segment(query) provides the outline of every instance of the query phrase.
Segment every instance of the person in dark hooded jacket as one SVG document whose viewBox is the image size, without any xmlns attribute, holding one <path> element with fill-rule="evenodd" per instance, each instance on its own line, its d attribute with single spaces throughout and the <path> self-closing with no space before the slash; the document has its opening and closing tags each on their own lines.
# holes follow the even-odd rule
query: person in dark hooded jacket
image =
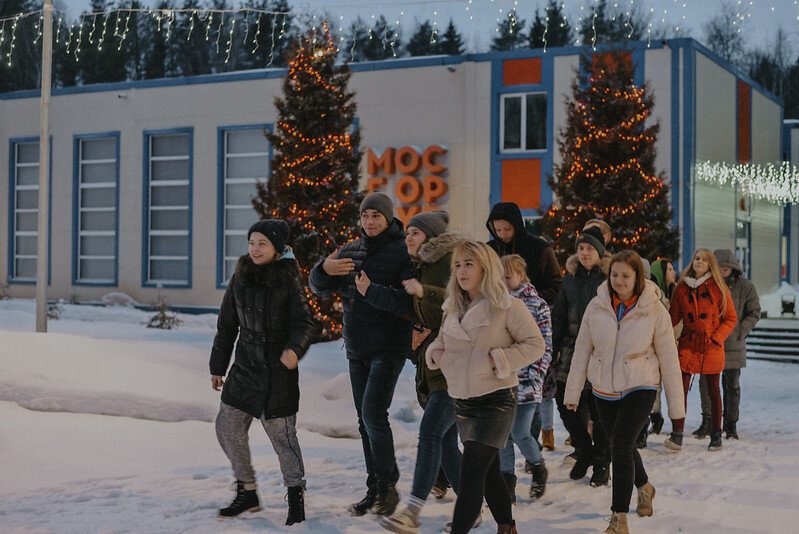
<svg viewBox="0 0 799 534">
<path fill-rule="evenodd" d="M 500 257 L 510 254 L 518 254 L 524 259 L 527 265 L 527 275 L 541 297 L 551 306 L 555 303 L 563 276 L 552 246 L 545 240 L 528 232 L 526 228 L 518 205 L 512 202 L 500 202 L 493 206 L 487 221 L 486 226 L 492 238 L 487 244 L 498 253 Z"/>
<path fill-rule="evenodd" d="M 236 498 L 230 506 L 219 511 L 220 516 L 229 517 L 260 509 L 248 442 L 248 431 L 253 418 L 259 419 L 274 447 L 288 492 L 289 513 L 285 524 L 289 525 L 304 521 L 304 467 L 295 427 L 299 402 L 298 361 L 307 352 L 315 324 L 303 289 L 300 283 L 300 270 L 291 248 L 286 245 L 289 235 L 289 228 L 285 221 L 269 219 L 256 222 L 248 232 L 249 254 L 241 257 L 223 298 L 209 364 L 213 390 L 222 389 L 220 408 L 216 421 L 216 433 L 221 447 L 231 462 L 236 480 Z M 235 360 L 228 371 L 235 342 Z"/>
<path fill-rule="evenodd" d="M 309 278 L 311 289 L 319 296 L 341 295 L 343 306 L 343 334 L 349 366 L 349 372 L 367 471 L 367 491 L 363 499 L 348 508 L 353 516 L 362 516 L 371 510 L 378 515 L 391 515 L 400 499 L 395 487 L 399 474 L 395 459 L 393 439 L 388 414 L 397 381 L 406 359 L 411 351 L 412 323 L 386 310 L 399 306 L 398 302 L 410 300 L 401 282 L 413 278 L 412 262 L 406 247 L 402 222 L 393 216 L 393 203 L 386 194 L 374 192 L 365 197 L 361 204 L 361 238 L 346 244 L 312 269 Z M 365 295 L 361 290 L 370 280 L 375 286 L 364 289 Z M 373 297 L 378 306 L 369 303 Z"/>
<path fill-rule="evenodd" d="M 572 355 L 585 311 L 590 301 L 596 296 L 598 287 L 607 279 L 609 262 L 605 255 L 604 238 L 598 226 L 588 226 L 576 237 L 577 253 L 566 260 L 567 274 L 561 285 L 556 304 L 552 309 L 553 339 L 553 354 L 559 353 L 556 401 L 561 419 L 570 435 L 575 451 L 576 461 L 570 473 L 571 479 L 578 480 L 586 475 L 588 467 L 593 466 L 591 486 L 602 486 L 608 484 L 610 456 L 610 442 L 601 425 L 593 424 L 593 436 L 588 433 L 588 420 L 599 421 L 595 399 L 587 382 L 576 411 L 567 410 L 564 404 L 565 386 L 570 371 Z"/>
<path fill-rule="evenodd" d="M 727 439 L 738 439 L 737 426 L 739 415 L 740 393 L 740 377 L 741 369 L 746 366 L 746 338 L 759 320 L 761 313 L 759 298 L 754 284 L 743 276 L 743 271 L 732 250 L 728 249 L 716 249 L 714 253 L 725 282 L 729 288 L 737 315 L 737 323 L 735 328 L 725 341 L 724 345 L 725 355 L 725 363 L 722 378 L 723 429 Z M 698 437 L 709 435 L 711 428 L 711 402 L 705 375 L 700 375 L 700 388 L 703 420 L 702 425 L 694 434 Z"/>
</svg>

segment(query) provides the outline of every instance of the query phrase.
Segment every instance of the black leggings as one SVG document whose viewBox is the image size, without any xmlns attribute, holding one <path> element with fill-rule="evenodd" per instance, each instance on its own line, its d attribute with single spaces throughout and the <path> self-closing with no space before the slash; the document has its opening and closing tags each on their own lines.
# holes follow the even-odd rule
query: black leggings
<svg viewBox="0 0 799 534">
<path fill-rule="evenodd" d="M 619 513 L 628 513 L 634 484 L 638 489 L 647 483 L 648 477 L 635 444 L 636 439 L 649 417 L 657 391 L 653 390 L 638 390 L 629 393 L 621 399 L 612 401 L 596 398 L 596 405 L 600 421 L 611 441 L 612 463 L 612 502 L 611 511 Z"/>
<path fill-rule="evenodd" d="M 464 442 L 463 457 L 461 467 L 461 478 L 460 489 L 455 506 L 451 534 L 462 534 L 470 531 L 479 515 L 484 496 L 495 521 L 500 525 L 513 524 L 512 511 L 512 505 L 508 489 L 500 470 L 499 450 L 494 447 L 473 441 Z"/>
</svg>

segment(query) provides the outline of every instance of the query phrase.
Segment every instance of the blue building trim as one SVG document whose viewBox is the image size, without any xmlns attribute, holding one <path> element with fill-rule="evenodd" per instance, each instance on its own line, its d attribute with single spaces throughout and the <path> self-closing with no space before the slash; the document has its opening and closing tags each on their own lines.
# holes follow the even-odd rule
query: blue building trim
<svg viewBox="0 0 799 534">
<path fill-rule="evenodd" d="M 799 262 L 799 250 L 794 251 L 792 245 L 795 224 L 792 215 L 792 205 L 787 205 L 783 207 L 783 220 L 782 235 L 786 240 L 786 271 L 784 276 L 781 276 L 781 280 L 791 283 L 793 278 L 791 275 L 794 262 L 794 254 L 798 255 L 795 261 Z M 783 119 L 783 126 L 781 129 L 782 160 L 795 164 L 799 163 L 792 160 L 791 149 L 791 144 L 792 130 L 799 130 L 799 120 L 787 121 Z"/>
<path fill-rule="evenodd" d="M 35 285 L 37 281 L 19 280 L 12 277 L 14 271 L 15 257 L 14 253 L 16 224 L 15 217 L 15 192 L 16 170 L 16 158 L 15 149 L 17 144 L 39 142 L 40 136 L 28 136 L 9 139 L 8 208 L 8 260 L 7 283 L 17 285 Z M 52 177 L 53 173 L 52 156 L 53 149 L 52 144 L 52 136 L 50 136 L 49 152 L 48 194 L 48 283 L 48 287 L 52 282 Z M 38 161 L 41 163 L 41 153 Z M 38 235 L 37 237 L 37 248 L 38 246 Z"/>
<path fill-rule="evenodd" d="M 73 135 L 73 197 L 72 230 L 72 286 L 118 287 L 119 245 L 120 169 L 120 131 L 109 131 L 105 132 Z M 115 153 L 116 157 L 115 168 L 115 184 L 114 257 L 114 278 L 112 283 L 82 281 L 78 279 L 80 238 L 79 233 L 80 189 L 80 144 L 83 139 L 101 139 L 103 138 L 113 138 L 115 142 Z"/>
<path fill-rule="evenodd" d="M 187 289 L 192 288 L 193 254 L 193 206 L 194 202 L 193 195 L 193 127 L 181 127 L 143 131 L 143 163 L 142 226 L 142 266 L 141 279 L 142 287 L 170 288 Z M 148 280 L 150 254 L 149 253 L 149 241 L 150 207 L 149 198 L 150 176 L 150 137 L 160 135 L 170 135 L 173 134 L 189 134 L 189 146 L 188 199 L 189 203 L 188 216 L 188 248 L 187 252 L 188 262 L 187 281 L 183 283 L 177 283 L 165 284 Z"/>
<path fill-rule="evenodd" d="M 670 182 L 671 192 L 672 226 L 680 231 L 680 185 L 681 181 L 679 164 L 681 147 L 680 142 L 680 55 L 682 48 L 671 48 L 671 114 L 670 118 L 671 124 L 671 175 Z"/>
<path fill-rule="evenodd" d="M 216 273 L 216 289 L 223 289 L 227 288 L 224 277 L 225 245 L 224 239 L 225 219 L 225 180 L 224 171 L 225 149 L 225 133 L 230 131 L 264 129 L 271 133 L 273 132 L 273 123 L 257 123 L 255 124 L 225 125 L 217 127 L 217 250 Z M 271 141 L 268 145 L 268 157 L 270 172 L 273 153 Z"/>
<path fill-rule="evenodd" d="M 687 47 L 683 49 L 683 172 L 682 181 L 683 185 L 682 200 L 683 204 L 682 223 L 682 252 L 679 265 L 682 270 L 691 260 L 693 254 L 695 239 L 695 224 L 693 194 L 694 182 L 693 167 L 696 150 L 695 124 L 696 116 L 695 104 L 696 100 L 695 87 L 695 49 Z"/>
</svg>

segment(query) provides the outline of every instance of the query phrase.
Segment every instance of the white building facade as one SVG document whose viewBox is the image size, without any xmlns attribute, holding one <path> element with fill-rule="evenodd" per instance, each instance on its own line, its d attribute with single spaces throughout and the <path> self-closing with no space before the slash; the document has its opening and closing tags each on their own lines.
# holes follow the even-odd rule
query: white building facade
<svg viewBox="0 0 799 534">
<path fill-rule="evenodd" d="M 227 74 L 56 89 L 51 100 L 51 165 L 49 298 L 59 298 L 78 293 L 82 300 L 95 300 L 112 290 L 128 293 L 141 303 L 152 303 L 159 293 L 172 305 L 203 309 L 217 307 L 237 257 L 246 251 L 246 230 L 257 217 L 250 204 L 257 182 L 268 178 L 272 150 L 265 136 L 278 118 L 273 100 L 281 94 L 283 70 L 271 69 Z M 545 180 L 559 160 L 556 138 L 566 119 L 565 102 L 585 49 L 569 47 L 513 52 L 427 57 L 354 64 L 351 82 L 358 106 L 358 125 L 362 128 L 363 186 L 385 190 L 397 200 L 397 215 L 405 220 L 419 210 L 443 206 L 451 212 L 451 226 L 487 240 L 485 222 L 491 206 L 498 201 L 516 201 L 527 217 L 536 217 L 554 201 Z M 690 38 L 651 43 L 631 43 L 625 48 L 635 67 L 636 84 L 647 82 L 656 100 L 652 119 L 660 122 L 656 171 L 663 171 L 671 182 L 674 220 L 682 235 L 680 266 L 696 247 L 734 249 L 761 292 L 768 292 L 779 282 L 786 259 L 781 256 L 785 212 L 782 207 L 740 197 L 739 193 L 694 180 L 693 165 L 698 161 L 778 163 L 783 151 L 782 102 Z M 8 146 L 8 165 L 0 166 L 0 229 L 0 283 L 8 284 L 13 297 L 33 297 L 36 264 L 39 106 L 38 91 L 0 94 L 0 141 Z"/>
</svg>

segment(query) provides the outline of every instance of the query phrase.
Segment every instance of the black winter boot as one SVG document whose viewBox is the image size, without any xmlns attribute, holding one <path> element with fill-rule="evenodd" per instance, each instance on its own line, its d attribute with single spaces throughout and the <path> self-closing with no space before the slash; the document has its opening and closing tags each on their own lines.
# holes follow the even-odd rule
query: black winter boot
<svg viewBox="0 0 799 534">
<path fill-rule="evenodd" d="M 683 433 L 678 431 L 672 431 L 669 438 L 665 440 L 664 444 L 666 448 L 675 452 L 681 451 L 682 447 L 683 437 Z"/>
<path fill-rule="evenodd" d="M 376 488 L 372 486 L 368 486 L 366 493 L 363 498 L 359 501 L 350 505 L 348 508 L 349 513 L 354 516 L 362 516 L 370 511 L 376 500 Z"/>
<path fill-rule="evenodd" d="M 514 474 L 510 473 L 502 472 L 502 475 L 505 481 L 509 494 L 512 503 L 516 505 L 516 488 L 517 478 Z"/>
<path fill-rule="evenodd" d="M 435 483 L 430 493 L 437 499 L 441 499 L 445 497 L 447 493 L 448 488 L 451 487 L 447 478 L 442 468 L 439 468 L 439 472 Z"/>
<path fill-rule="evenodd" d="M 737 423 L 727 423 L 726 427 L 725 425 L 726 434 L 725 438 L 729 440 L 730 439 L 739 439 L 737 432 Z"/>
<path fill-rule="evenodd" d="M 650 433 L 655 434 L 660 434 L 664 421 L 664 419 L 661 413 L 655 412 L 650 415 L 651 426 Z"/>
<path fill-rule="evenodd" d="M 395 509 L 399 502 L 399 497 L 394 484 L 386 480 L 379 480 L 377 484 L 377 489 L 375 501 L 372 507 L 372 512 L 377 515 L 384 516 L 389 516 L 394 513 Z"/>
<path fill-rule="evenodd" d="M 590 484 L 592 487 L 607 486 L 609 479 L 610 475 L 609 468 L 607 464 L 595 464 L 593 468 L 593 472 L 590 480 Z"/>
<path fill-rule="evenodd" d="M 710 435 L 710 443 L 708 447 L 708 451 L 713 451 L 718 450 L 722 448 L 722 434 L 721 430 L 713 430 Z"/>
<path fill-rule="evenodd" d="M 535 500 L 539 499 L 545 494 L 546 484 L 548 477 L 548 472 L 543 461 L 537 464 L 532 464 L 532 484 L 530 490 L 530 497 Z"/>
<path fill-rule="evenodd" d="M 586 476 L 588 468 L 591 466 L 592 462 L 588 454 L 579 453 L 576 462 L 571 470 L 569 475 L 571 479 L 576 480 L 581 479 Z"/>
<path fill-rule="evenodd" d="M 246 484 L 240 481 L 236 481 L 236 496 L 230 506 L 219 510 L 219 517 L 234 517 L 244 512 L 255 512 L 261 510 L 258 497 L 255 488 L 256 484 Z"/>
<path fill-rule="evenodd" d="M 301 486 L 296 486 L 294 487 L 289 487 L 286 498 L 288 502 L 289 508 L 286 521 L 286 525 L 291 525 L 305 521 L 304 492 L 304 488 Z"/>
<path fill-rule="evenodd" d="M 711 420 L 710 416 L 703 414 L 702 422 L 699 428 L 692 433 L 694 437 L 698 439 L 702 439 L 710 435 L 711 431 Z"/>
<path fill-rule="evenodd" d="M 525 473 L 530 474 L 533 472 L 533 465 L 529 461 L 525 459 L 523 468 Z"/>
</svg>

